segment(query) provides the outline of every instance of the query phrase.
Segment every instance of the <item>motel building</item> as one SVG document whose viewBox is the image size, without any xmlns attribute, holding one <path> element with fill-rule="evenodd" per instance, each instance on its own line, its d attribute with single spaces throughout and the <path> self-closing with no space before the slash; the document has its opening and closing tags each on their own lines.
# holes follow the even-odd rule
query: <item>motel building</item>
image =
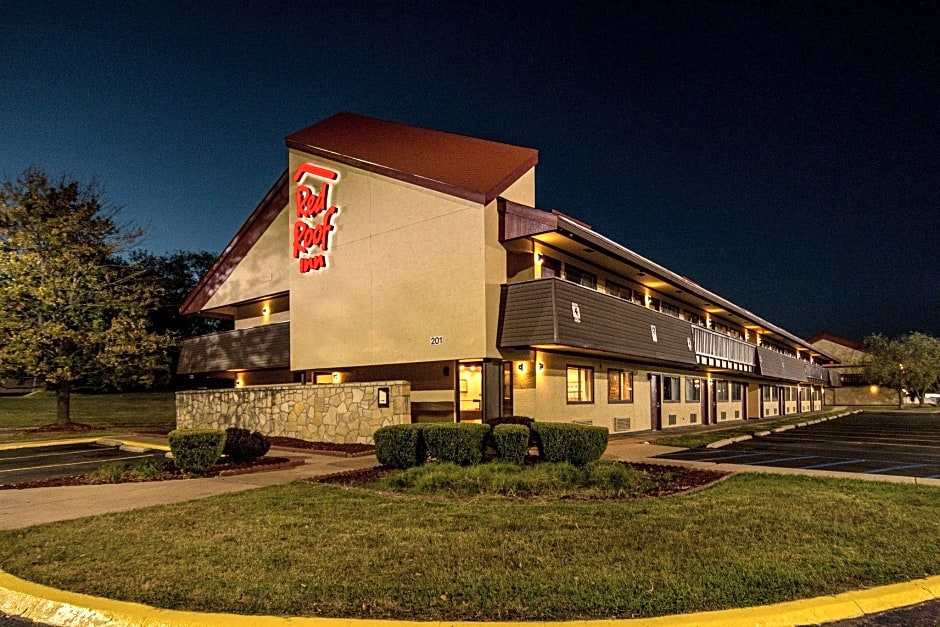
<svg viewBox="0 0 940 627">
<path fill-rule="evenodd" d="M 394 423 L 475 421 L 509 415 L 604 426 L 613 434 L 786 415 L 821 410 L 825 388 L 838 384 L 838 377 L 822 366 L 838 361 L 834 356 L 591 229 L 589 224 L 563 213 L 535 207 L 536 150 L 342 113 L 286 137 L 289 165 L 183 305 L 181 312 L 234 320 L 234 330 L 190 339 L 183 344 L 178 373 L 230 379 L 230 389 L 187 390 L 176 395 L 179 428 L 240 426 L 276 435 L 323 441 L 368 442 L 376 428 Z"/>
</svg>

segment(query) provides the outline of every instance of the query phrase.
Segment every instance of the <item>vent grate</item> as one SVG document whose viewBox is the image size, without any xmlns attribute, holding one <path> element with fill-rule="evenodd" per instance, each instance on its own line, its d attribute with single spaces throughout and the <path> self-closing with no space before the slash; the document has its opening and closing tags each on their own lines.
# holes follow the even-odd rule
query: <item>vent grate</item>
<svg viewBox="0 0 940 627">
<path fill-rule="evenodd" d="M 572 423 L 581 425 L 592 426 L 593 424 L 593 420 L 589 419 L 581 419 L 577 420 L 573 420 Z"/>
<path fill-rule="evenodd" d="M 698 417 L 697 413 L 691 413 L 690 416 L 690 422 L 694 424 L 698 422 Z"/>
<path fill-rule="evenodd" d="M 614 423 L 615 431 L 629 431 L 631 428 L 631 417 L 622 417 L 620 418 L 615 418 Z"/>
<path fill-rule="evenodd" d="M 668 417 L 668 425 L 676 425 L 677 423 L 677 415 L 675 414 L 669 414 Z"/>
</svg>

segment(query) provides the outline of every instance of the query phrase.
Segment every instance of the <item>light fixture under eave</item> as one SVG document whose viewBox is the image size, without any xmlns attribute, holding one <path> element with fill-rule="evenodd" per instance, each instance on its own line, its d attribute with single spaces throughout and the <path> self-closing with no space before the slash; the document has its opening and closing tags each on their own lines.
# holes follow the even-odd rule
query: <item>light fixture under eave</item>
<svg viewBox="0 0 940 627">
<path fill-rule="evenodd" d="M 544 362 L 538 362 L 537 364 L 537 368 L 538 372 L 542 372 L 545 368 L 545 366 Z"/>
</svg>

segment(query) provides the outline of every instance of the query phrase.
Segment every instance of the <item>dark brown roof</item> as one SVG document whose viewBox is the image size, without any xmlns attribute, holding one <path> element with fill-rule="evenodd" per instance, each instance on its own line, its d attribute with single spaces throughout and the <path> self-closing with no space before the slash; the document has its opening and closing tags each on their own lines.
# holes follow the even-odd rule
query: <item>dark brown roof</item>
<svg viewBox="0 0 940 627">
<path fill-rule="evenodd" d="M 863 343 L 832 333 L 823 331 L 807 338 L 806 341 L 812 344 L 815 344 L 820 341 L 824 340 L 863 352 L 869 352 L 869 348 Z"/>
<path fill-rule="evenodd" d="M 371 118 L 346 112 L 340 113 L 287 137 L 287 147 L 482 204 L 488 204 L 538 162 L 537 150 Z"/>
</svg>

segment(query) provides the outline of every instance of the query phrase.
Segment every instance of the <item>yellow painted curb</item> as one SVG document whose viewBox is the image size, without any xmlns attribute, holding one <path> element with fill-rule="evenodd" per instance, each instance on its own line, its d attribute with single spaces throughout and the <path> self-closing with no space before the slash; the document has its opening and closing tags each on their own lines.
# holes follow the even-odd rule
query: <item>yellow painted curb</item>
<svg viewBox="0 0 940 627">
<path fill-rule="evenodd" d="M 535 622 L 500 622 L 402 621 L 334 618 L 255 616 L 164 610 L 140 604 L 63 591 L 26 581 L 0 571 L 0 612 L 57 626 L 161 627 L 450 627 L 457 625 L 496 627 L 533 627 L 546 624 L 555 627 L 787 627 L 842 620 L 906 606 L 938 598 L 940 576 L 859 591 L 763 606 L 641 619 L 618 619 L 545 623 Z"/>
</svg>

